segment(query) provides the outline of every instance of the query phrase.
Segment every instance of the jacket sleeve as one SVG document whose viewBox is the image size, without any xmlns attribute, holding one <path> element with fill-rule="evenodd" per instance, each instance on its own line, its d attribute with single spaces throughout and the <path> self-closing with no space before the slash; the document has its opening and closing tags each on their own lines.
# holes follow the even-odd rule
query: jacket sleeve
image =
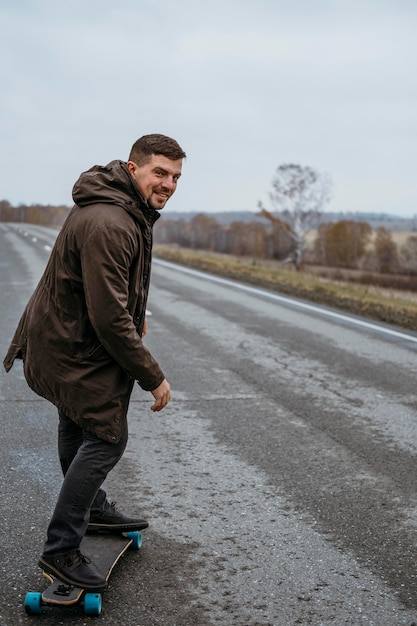
<svg viewBox="0 0 417 626">
<path fill-rule="evenodd" d="M 132 378 L 136 379 L 143 389 L 151 391 L 160 385 L 164 379 L 164 375 L 158 364 L 144 345 L 134 323 L 132 315 L 129 311 L 129 282 L 132 263 L 137 262 L 140 243 L 131 232 L 122 226 L 106 222 L 93 230 L 83 244 L 80 252 L 81 266 L 87 308 L 90 321 L 101 343 L 109 353 Z M 146 296 L 142 288 L 143 308 Z"/>
</svg>

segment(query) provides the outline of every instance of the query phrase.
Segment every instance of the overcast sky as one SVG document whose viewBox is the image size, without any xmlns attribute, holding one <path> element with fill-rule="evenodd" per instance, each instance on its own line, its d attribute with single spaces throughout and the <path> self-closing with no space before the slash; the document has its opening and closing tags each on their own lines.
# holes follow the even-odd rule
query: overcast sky
<svg viewBox="0 0 417 626">
<path fill-rule="evenodd" d="M 81 170 L 116 159 L 126 160 L 132 143 L 143 134 L 158 132 L 175 137 L 187 153 L 178 190 L 163 212 L 194 211 L 256 210 L 259 199 L 267 206 L 273 171 L 282 163 L 306 164 L 331 175 L 335 192 L 326 210 L 383 212 L 404 216 L 417 215 L 417 0 L 116 0 L 0 0 L 0 57 L 1 79 L 0 118 L 0 197 L 13 203 L 72 204 L 71 189 Z"/>
</svg>

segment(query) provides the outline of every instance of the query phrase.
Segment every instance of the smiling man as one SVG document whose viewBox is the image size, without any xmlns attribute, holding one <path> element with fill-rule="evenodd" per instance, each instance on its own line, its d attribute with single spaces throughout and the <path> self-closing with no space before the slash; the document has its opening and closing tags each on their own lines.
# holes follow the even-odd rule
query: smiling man
<svg viewBox="0 0 417 626">
<path fill-rule="evenodd" d="M 149 289 L 153 226 L 165 204 L 176 190 L 185 153 L 176 141 L 163 135 L 155 134 L 142 137 L 133 145 L 128 161 L 112 161 L 106 166 L 95 166 L 80 176 L 73 189 L 74 206 L 59 234 L 44 273 L 21 318 L 4 363 L 8 372 L 16 358 L 23 359 L 26 380 L 31 388 L 59 408 L 58 451 L 64 479 L 55 509 L 48 528 L 47 538 L 39 564 L 42 569 L 67 583 L 91 589 L 103 588 L 106 583 L 93 564 L 80 551 L 80 543 L 88 528 L 127 530 L 147 528 L 148 524 L 143 518 L 127 516 L 110 503 L 102 486 L 107 475 L 120 459 L 125 449 L 128 437 L 127 412 L 134 381 L 154 396 L 152 411 L 161 411 L 170 400 L 170 386 L 158 364 L 143 343 L 147 297 Z"/>
<path fill-rule="evenodd" d="M 137 186 L 140 193 L 147 202 L 149 206 L 157 210 L 162 210 L 169 198 L 175 192 L 178 181 L 181 175 L 182 163 L 182 158 L 175 158 L 177 152 L 168 150 L 173 158 L 161 153 L 153 154 L 149 154 L 143 150 L 143 137 L 135 143 L 132 148 L 127 166 Z M 150 145 L 156 142 L 160 144 L 167 139 L 160 136 L 155 136 L 154 141 L 147 140 Z M 152 148 L 149 144 L 148 150 Z"/>
</svg>

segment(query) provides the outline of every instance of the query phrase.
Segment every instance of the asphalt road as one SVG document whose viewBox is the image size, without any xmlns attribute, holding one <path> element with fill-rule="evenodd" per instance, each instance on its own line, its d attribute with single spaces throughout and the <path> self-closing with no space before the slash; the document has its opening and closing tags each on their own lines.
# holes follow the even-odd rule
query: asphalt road
<svg viewBox="0 0 417 626">
<path fill-rule="evenodd" d="M 130 408 L 130 438 L 127 453 L 107 481 L 108 494 L 124 509 L 146 515 L 150 522 L 141 551 L 127 554 L 103 595 L 103 617 L 85 618 L 79 610 L 50 611 L 41 618 L 27 617 L 22 606 L 26 592 L 44 589 L 37 563 L 49 518 L 61 482 L 57 458 L 55 409 L 27 389 L 20 366 L 0 375 L 1 423 L 0 437 L 2 468 L 0 475 L 2 548 L 0 626 L 36 623 L 81 625 L 100 620 L 108 626 L 283 626 L 300 624 L 397 626 L 417 624 L 416 530 L 417 524 L 417 414 L 416 409 L 417 335 L 268 293 L 156 261 L 154 265 L 149 306 L 152 313 L 146 341 L 173 386 L 172 403 L 157 416 L 150 411 L 151 395 L 136 388 Z M 19 317 L 47 260 L 56 233 L 40 226 L 0 224 L 0 347 L 3 355 Z"/>
</svg>

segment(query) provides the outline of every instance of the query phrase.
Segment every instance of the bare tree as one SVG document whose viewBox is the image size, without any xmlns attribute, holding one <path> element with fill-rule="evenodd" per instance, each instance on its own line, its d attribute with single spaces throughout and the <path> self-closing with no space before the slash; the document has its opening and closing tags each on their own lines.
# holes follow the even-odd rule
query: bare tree
<svg viewBox="0 0 417 626">
<path fill-rule="evenodd" d="M 269 194 L 271 203 L 280 216 L 281 220 L 285 221 L 294 244 L 292 259 L 297 270 L 300 268 L 307 234 L 310 229 L 317 224 L 320 213 L 331 197 L 333 184 L 329 175 L 320 173 L 312 167 L 293 164 L 283 164 L 278 167 L 272 180 L 273 191 Z M 271 220 L 272 214 L 264 208 L 261 202 L 257 203 L 261 210 L 261 214 Z"/>
</svg>

